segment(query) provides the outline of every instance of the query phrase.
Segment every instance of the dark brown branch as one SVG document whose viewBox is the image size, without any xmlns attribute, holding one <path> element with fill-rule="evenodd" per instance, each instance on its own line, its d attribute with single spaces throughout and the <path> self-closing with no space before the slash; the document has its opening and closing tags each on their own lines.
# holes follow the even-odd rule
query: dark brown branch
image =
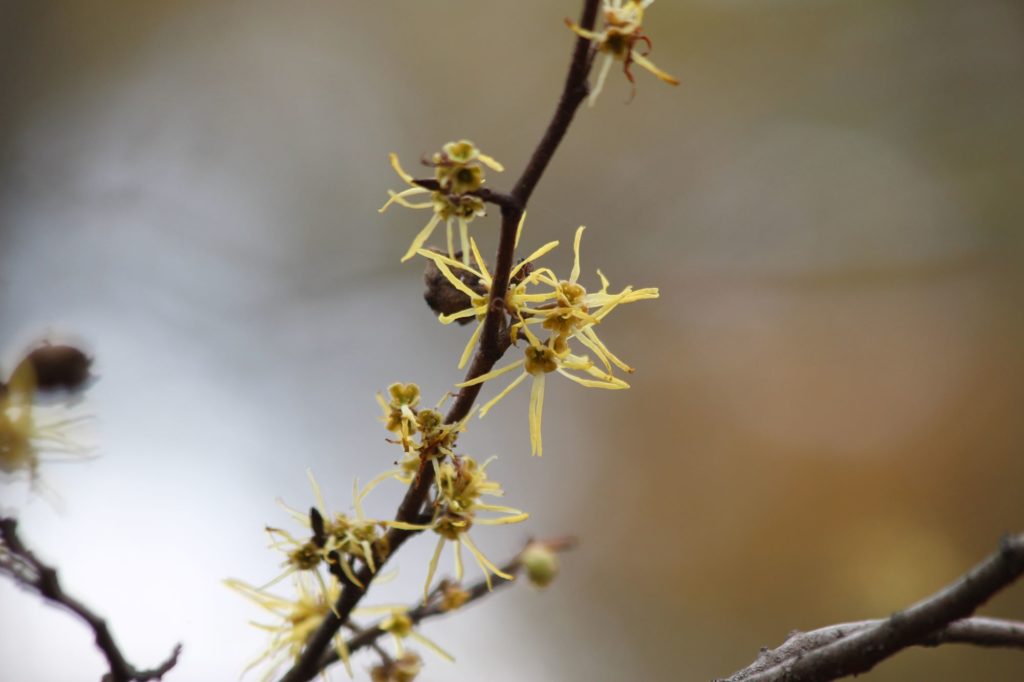
<svg viewBox="0 0 1024 682">
<path fill-rule="evenodd" d="M 117 646 L 105 621 L 84 604 L 66 593 L 61 586 L 56 569 L 43 563 L 25 546 L 17 532 L 17 521 L 12 518 L 0 518 L 0 539 L 2 543 L 0 554 L 0 571 L 9 575 L 19 584 L 35 591 L 49 601 L 69 610 L 83 620 L 93 631 L 96 644 L 107 660 L 109 671 L 103 678 L 104 682 L 143 682 L 160 679 L 175 666 L 181 651 L 181 644 L 176 645 L 170 657 L 156 669 L 139 671 L 127 662 Z"/>
<path fill-rule="evenodd" d="M 407 614 L 415 626 L 424 620 L 453 612 L 444 609 L 442 600 L 438 598 L 441 594 L 441 589 L 434 589 L 426 603 L 420 603 L 410 607 Z M 386 634 L 379 623 L 363 629 L 358 629 L 358 633 L 347 642 L 347 647 L 350 654 L 361 649 L 374 646 L 379 638 Z M 488 595 L 499 589 L 513 584 L 513 581 L 501 580 L 493 580 L 493 589 L 489 588 L 486 579 L 481 579 L 464 589 L 469 595 L 463 607 Z M 545 546 L 555 552 L 562 552 L 570 550 L 576 546 L 575 538 L 567 537 L 541 541 Z M 517 576 L 521 570 L 520 553 L 501 567 L 502 571 L 510 575 Z M 325 668 L 339 660 L 337 652 L 331 649 L 321 658 L 320 669 Z"/>
<path fill-rule="evenodd" d="M 1018 579 L 1024 571 L 1024 534 L 1005 538 L 999 550 L 939 592 L 886 619 L 837 625 L 794 635 L 777 649 L 763 652 L 752 665 L 726 678 L 722 682 L 819 682 L 864 673 L 901 650 L 915 645 L 932 646 L 954 642 L 993 646 L 1021 647 L 1024 633 L 1021 623 L 984 618 L 967 618 L 978 608 L 994 595 Z"/>
<path fill-rule="evenodd" d="M 520 219 L 532 192 L 565 135 L 577 109 L 588 93 L 587 79 L 591 65 L 589 40 L 577 36 L 572 59 L 561 97 L 548 127 L 509 197 L 488 191 L 488 196 L 501 206 L 501 229 L 489 300 L 489 306 L 478 347 L 465 379 L 469 381 L 490 371 L 508 347 L 507 337 L 501 333 L 506 316 L 504 297 L 507 291 L 514 260 L 515 237 Z M 293 667 L 281 678 L 281 682 L 306 682 L 318 674 L 320 660 L 339 630 L 366 592 L 345 577 L 342 581 L 342 592 L 335 606 L 311 637 Z M 421 515 L 434 478 L 434 470 L 425 456 L 416 479 L 407 491 L 396 514 L 395 521 L 411 522 Z M 460 389 L 445 418 L 448 424 L 460 421 L 469 414 L 483 385 L 477 384 Z M 378 570 L 408 538 L 422 531 L 390 528 L 383 542 L 374 549 L 379 553 Z M 591 30 L 596 20 L 599 0 L 584 0 L 580 23 L 581 28 Z M 368 565 L 363 565 L 357 574 L 359 581 L 368 588 L 374 576 Z"/>
<path fill-rule="evenodd" d="M 854 634 L 882 625 L 886 619 L 876 619 L 834 625 L 807 632 L 795 632 L 779 647 L 762 651 L 755 662 L 727 679 L 730 682 L 745 682 L 757 675 Z M 913 645 L 928 647 L 957 643 L 983 647 L 1024 649 L 1024 622 L 982 617 L 973 617 L 955 621 Z"/>
</svg>

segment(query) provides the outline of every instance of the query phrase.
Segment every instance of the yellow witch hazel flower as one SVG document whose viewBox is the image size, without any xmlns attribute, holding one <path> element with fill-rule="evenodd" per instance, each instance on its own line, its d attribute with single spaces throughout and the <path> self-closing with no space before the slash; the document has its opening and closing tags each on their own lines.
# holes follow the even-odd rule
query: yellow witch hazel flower
<svg viewBox="0 0 1024 682">
<path fill-rule="evenodd" d="M 295 576 L 296 597 L 292 600 L 268 593 L 265 588 L 257 588 L 236 580 L 224 581 L 227 585 L 279 619 L 272 623 L 251 622 L 254 626 L 271 634 L 267 650 L 246 667 L 245 673 L 265 662 L 269 663 L 269 668 L 262 679 L 270 681 L 283 663 L 297 660 L 310 635 L 316 631 L 340 595 L 341 586 L 334 580 L 326 587 L 314 585 L 312 580 L 305 573 Z M 349 659 L 349 653 L 343 637 L 340 633 L 334 637 L 333 644 L 350 677 L 353 675 Z"/>
<path fill-rule="evenodd" d="M 598 51 L 604 54 L 605 58 L 600 68 L 595 86 L 588 99 L 589 106 L 593 106 L 603 87 L 614 60 L 622 62 L 625 75 L 632 85 L 635 94 L 635 80 L 630 68 L 634 63 L 649 71 L 664 82 L 674 85 L 680 84 L 677 79 L 655 66 L 647 57 L 651 44 L 651 39 L 643 33 L 642 22 L 645 9 L 651 5 L 654 0 L 603 0 L 602 13 L 605 28 L 600 32 L 589 31 L 566 19 L 567 26 L 578 35 L 596 44 Z M 647 50 L 642 52 L 637 47 L 638 42 L 643 44 Z"/>
<path fill-rule="evenodd" d="M 433 211 L 432 217 L 416 236 L 401 260 L 406 262 L 421 248 L 441 221 L 446 224 L 448 256 L 455 258 L 453 227 L 456 222 L 459 227 L 460 243 L 464 261 L 469 262 L 468 225 L 476 217 L 483 216 L 486 212 L 484 202 L 471 193 L 480 189 L 485 180 L 484 167 L 500 172 L 504 170 L 501 164 L 491 157 L 481 153 L 473 143 L 467 140 L 446 143 L 440 152 L 434 153 L 428 163 L 434 168 L 439 189 L 431 190 L 418 185 L 413 177 L 402 168 L 395 153 L 389 155 L 391 165 L 400 178 L 411 187 L 400 192 L 389 191 L 390 198 L 378 211 L 383 212 L 393 203 L 414 209 L 429 209 Z M 417 203 L 409 201 L 409 197 L 416 196 L 429 193 L 431 200 Z"/>
<path fill-rule="evenodd" d="M 452 542 L 455 546 L 455 564 L 456 580 L 461 581 L 463 576 L 462 545 L 469 550 L 484 574 L 487 585 L 491 587 L 491 574 L 507 580 L 514 579 L 494 564 L 478 549 L 468 535 L 472 525 L 503 525 L 521 522 L 528 518 L 529 514 L 510 507 L 486 503 L 481 500 L 483 495 L 503 497 L 503 490 L 497 482 L 488 479 L 486 469 L 493 458 L 480 465 L 470 456 L 455 456 L 443 462 L 432 460 L 435 468 L 435 495 L 432 520 L 427 525 L 395 521 L 386 522 L 391 526 L 407 530 L 432 530 L 440 536 L 430 563 L 424 589 L 424 603 L 428 597 L 431 584 L 445 543 Z M 478 512 L 492 512 L 501 516 L 489 518 L 478 518 Z"/>
<path fill-rule="evenodd" d="M 440 411 L 447 394 L 435 408 L 419 409 L 420 389 L 416 384 L 393 383 L 388 389 L 390 400 L 386 401 L 380 393 L 376 397 L 383 411 L 382 419 L 387 429 L 399 435 L 401 440 L 391 442 L 402 445 L 405 455 L 397 464 L 397 468 L 383 472 L 369 482 L 362 492 L 364 496 L 384 479 L 393 478 L 410 485 L 419 471 L 422 458 L 432 458 L 454 456 L 453 447 L 460 433 L 464 431 L 471 413 L 456 423 L 446 424 Z"/>
<path fill-rule="evenodd" d="M 513 325 L 514 339 L 522 332 L 528 342 L 522 358 L 506 366 L 457 385 L 461 388 L 485 382 L 522 367 L 521 373 L 500 393 L 480 409 L 481 417 L 528 377 L 532 377 L 529 417 L 532 454 L 542 455 L 541 427 L 546 375 L 555 372 L 587 388 L 624 389 L 630 386 L 613 374 L 613 367 L 629 373 L 635 371 L 612 353 L 598 336 L 594 328 L 613 310 L 620 305 L 640 300 L 659 298 L 658 288 L 635 289 L 627 287 L 617 294 L 608 292 L 610 282 L 598 271 L 601 289 L 590 293 L 579 283 L 581 238 L 585 228 L 581 226 L 576 233 L 574 241 L 574 263 L 569 279 L 561 280 L 548 268 L 538 268 L 525 277 L 521 287 L 538 286 L 550 287 L 546 292 L 522 295 L 531 305 L 521 305 L 515 311 L 520 321 Z M 574 339 L 598 359 L 604 369 L 594 366 L 588 355 L 573 353 L 569 344 Z M 538 324 L 551 334 L 543 341 L 529 328 Z"/>
<path fill-rule="evenodd" d="M 464 368 L 482 332 L 483 324 L 489 305 L 488 298 L 490 289 L 493 285 L 493 278 L 479 252 L 475 241 L 470 237 L 470 247 L 476 268 L 433 251 L 419 249 L 420 255 L 433 261 L 446 280 L 458 290 L 469 297 L 470 307 L 449 315 L 441 314 L 438 319 L 444 324 L 449 324 L 465 318 L 476 317 L 477 324 L 459 360 L 458 369 Z M 520 308 L 531 302 L 541 302 L 547 300 L 547 295 L 528 294 L 526 290 L 528 280 L 524 274 L 530 270 L 532 262 L 538 259 L 558 246 L 559 241 L 552 241 L 542 246 L 516 265 L 510 273 L 510 288 L 503 298 L 508 312 L 515 317 L 519 317 Z M 487 289 L 483 295 L 468 286 L 453 270 L 467 273 L 478 280 Z M 525 214 L 519 226 L 521 232 Z"/>
<path fill-rule="evenodd" d="M 392 636 L 396 654 L 400 658 L 407 656 L 410 652 L 406 651 L 404 639 L 412 639 L 427 647 L 449 662 L 454 662 L 454 657 L 433 641 L 415 630 L 415 624 L 406 607 L 399 605 L 387 605 L 358 608 L 354 610 L 352 614 L 360 616 L 385 614 L 385 618 L 379 623 L 379 628 Z"/>
<path fill-rule="evenodd" d="M 359 490 L 358 481 L 354 481 L 353 492 L 355 516 L 351 517 L 343 513 L 332 514 L 327 508 L 320 488 L 311 471 L 306 471 L 314 494 L 316 505 L 308 514 L 290 507 L 278 499 L 279 504 L 297 521 L 312 531 L 312 536 L 304 540 L 298 539 L 286 530 L 270 527 L 266 529 L 272 540 L 271 546 L 285 554 L 285 572 L 264 587 L 272 585 L 288 575 L 297 571 L 311 571 L 316 580 L 323 585 L 323 578 L 317 570 L 322 563 L 331 566 L 337 565 L 348 579 L 358 586 L 363 587 L 350 566 L 350 559 L 358 559 L 368 565 L 372 571 L 377 571 L 374 553 L 375 542 L 378 548 L 385 537 L 379 532 L 384 526 L 383 522 L 367 518 L 363 510 L 362 501 L 370 489 Z"/>
</svg>

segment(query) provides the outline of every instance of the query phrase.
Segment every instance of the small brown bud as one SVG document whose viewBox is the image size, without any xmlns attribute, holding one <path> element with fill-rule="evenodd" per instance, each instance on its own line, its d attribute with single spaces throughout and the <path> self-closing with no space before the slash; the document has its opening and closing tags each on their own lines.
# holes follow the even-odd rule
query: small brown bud
<svg viewBox="0 0 1024 682">
<path fill-rule="evenodd" d="M 433 260 L 428 259 L 424 275 L 426 287 L 424 298 L 428 305 L 435 313 L 449 315 L 469 308 L 472 304 L 469 296 L 455 288 L 443 275 Z M 487 295 L 487 287 L 476 277 L 467 271 L 455 270 L 461 280 L 482 296 Z M 458 320 L 458 324 L 466 324 L 474 320 L 473 316 Z M 461 259 L 461 253 L 457 253 L 454 258 Z"/>
<path fill-rule="evenodd" d="M 91 377 L 90 368 L 93 360 L 81 350 L 71 345 L 53 345 L 46 343 L 30 351 L 23 361 L 31 364 L 34 370 L 37 389 L 41 391 L 55 391 L 62 390 L 72 392 L 83 389 Z"/>
</svg>

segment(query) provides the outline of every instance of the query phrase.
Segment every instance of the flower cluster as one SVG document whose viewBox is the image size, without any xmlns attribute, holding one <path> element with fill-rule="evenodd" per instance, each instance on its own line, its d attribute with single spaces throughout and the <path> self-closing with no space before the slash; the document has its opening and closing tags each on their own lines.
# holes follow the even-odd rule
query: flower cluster
<svg viewBox="0 0 1024 682">
<path fill-rule="evenodd" d="M 465 430 L 477 386 L 518 370 L 511 382 L 479 409 L 482 417 L 516 387 L 530 378 L 529 427 L 532 453 L 542 455 L 541 427 L 547 375 L 557 373 L 586 388 L 621 389 L 630 387 L 618 374 L 635 371 L 607 347 L 596 328 L 621 305 L 660 296 L 656 288 L 610 290 L 609 280 L 598 270 L 598 285 L 587 289 L 581 280 L 580 247 L 584 226 L 575 231 L 572 269 L 566 278 L 539 262 L 560 243 L 551 240 L 511 266 L 512 253 L 499 251 L 500 270 L 490 269 L 469 232 L 469 223 L 485 214 L 485 201 L 500 204 L 508 217 L 521 216 L 514 236 L 503 232 L 501 248 L 517 250 L 526 218 L 518 193 L 506 195 L 484 189 L 486 170 L 503 171 L 502 166 L 467 140 L 448 143 L 422 162 L 434 171 L 431 178 L 415 179 L 392 152 L 389 163 L 407 188 L 390 192 L 381 213 L 394 204 L 431 213 L 402 257 L 403 263 L 418 254 L 428 261 L 426 301 L 444 324 L 476 322 L 457 364 L 465 368 L 489 321 L 487 343 L 467 380 L 455 385 L 462 391 L 451 412 L 459 416 L 449 423 L 440 411 L 445 398 L 433 408 L 421 406 L 421 389 L 414 383 L 395 383 L 376 397 L 390 441 L 403 449 L 401 459 L 362 488 L 354 484 L 354 515 L 329 513 L 316 481 L 310 476 L 317 504 L 307 513 L 285 507 L 308 532 L 298 536 L 282 529 L 268 528 L 272 546 L 284 554 L 284 571 L 272 584 L 290 575 L 299 593 L 295 600 L 285 600 L 235 580 L 228 584 L 282 620 L 277 624 L 260 626 L 272 634 L 269 648 L 255 663 L 269 660 L 275 665 L 300 655 L 307 639 L 337 604 L 339 621 L 355 633 L 353 648 L 366 645 L 366 634 L 392 636 L 397 657 L 393 658 L 375 646 L 382 662 L 370 671 L 374 682 L 411 682 L 421 670 L 421 658 L 405 649 L 405 640 L 413 639 L 448 659 L 450 655 L 414 629 L 425 615 L 454 611 L 492 586 L 494 575 L 510 581 L 518 570 L 535 586 L 547 586 L 559 573 L 557 550 L 566 543 L 534 542 L 503 568 L 486 557 L 469 535 L 474 526 L 518 524 L 529 517 L 525 511 L 487 501 L 504 496 L 501 486 L 487 475 L 490 459 L 482 463 L 456 449 L 458 436 Z M 352 610 L 353 601 L 340 599 L 344 589 L 368 590 L 358 576 L 379 581 L 378 569 L 407 534 L 430 530 L 438 538 L 426 572 L 422 605 L 415 608 L 388 606 Z M 643 12 L 654 0 L 603 0 L 601 32 L 568 22 L 571 29 L 606 57 L 590 99 L 591 105 L 602 88 L 613 60 L 622 62 L 627 79 L 633 83 L 632 64 L 638 64 L 669 84 L 678 82 L 645 58 L 651 42 L 642 29 Z M 361 504 L 370 491 L 390 478 L 410 486 L 395 520 L 379 521 L 367 517 Z M 484 575 L 483 585 L 463 589 L 463 548 L 468 550 Z M 453 544 L 455 581 L 443 580 L 431 589 L 445 545 Z M 356 627 L 350 615 L 382 614 L 373 632 Z M 427 241 L 442 222 L 446 228 L 446 249 L 426 248 Z M 514 346 L 520 357 L 494 370 L 495 358 Z M 338 654 L 348 667 L 348 647 L 338 634 L 333 641 Z"/>
<path fill-rule="evenodd" d="M 446 541 L 455 545 L 455 579 L 461 581 L 463 576 L 462 545 L 468 549 L 482 570 L 489 587 L 491 586 L 491 574 L 510 580 L 511 576 L 492 563 L 476 546 L 469 536 L 469 530 L 474 525 L 504 525 L 524 521 L 530 515 L 517 509 L 483 502 L 482 496 L 502 497 L 504 493 L 500 485 L 487 477 L 486 469 L 493 458 L 480 465 L 470 456 L 453 456 L 442 462 L 432 460 L 435 470 L 435 486 L 431 520 L 424 524 L 395 521 L 387 522 L 390 526 L 407 530 L 433 530 L 439 538 L 429 565 L 424 591 L 425 603 Z M 480 519 L 479 512 L 490 512 L 500 516 Z"/>
<path fill-rule="evenodd" d="M 244 673 L 265 662 L 269 664 L 263 680 L 270 680 L 283 664 L 298 657 L 310 635 L 318 628 L 340 594 L 341 588 L 338 583 L 332 582 L 326 586 L 321 582 L 318 588 L 307 576 L 299 575 L 294 578 L 295 598 L 284 598 L 273 595 L 264 588 L 257 588 L 237 580 L 226 580 L 226 584 L 274 616 L 275 622 L 267 623 L 255 622 L 251 624 L 270 633 L 270 641 L 264 653 L 249 663 Z M 351 677 L 352 673 L 348 651 L 344 638 L 339 634 L 333 638 L 333 645 Z"/>
<path fill-rule="evenodd" d="M 485 382 L 517 369 L 522 369 L 509 385 L 480 409 L 481 417 L 529 376 L 532 380 L 529 419 L 532 453 L 542 455 L 541 427 L 546 375 L 555 372 L 585 387 L 608 389 L 628 389 L 628 383 L 613 374 L 616 369 L 629 373 L 635 371 L 613 353 L 599 337 L 595 328 L 619 305 L 659 297 L 657 288 L 634 289 L 629 286 L 616 293 L 609 292 L 609 280 L 598 270 L 600 289 L 589 292 L 580 282 L 580 246 L 584 227 L 580 226 L 574 238 L 574 263 L 568 279 L 560 279 L 550 268 L 534 266 L 534 261 L 558 246 L 558 241 L 546 244 L 519 263 L 513 271 L 509 290 L 504 297 L 508 313 L 513 321 L 510 327 L 513 342 L 525 340 L 522 357 L 510 364 L 459 384 L 460 388 Z M 468 272 L 490 287 L 492 282 L 474 242 L 470 239 L 476 269 L 432 251 L 420 250 L 420 254 L 433 262 L 453 287 L 471 293 L 456 272 Z M 468 316 L 476 316 L 480 321 L 460 359 L 460 367 L 464 365 L 478 339 L 487 306 L 485 296 L 472 292 L 468 309 L 439 317 L 446 324 Z M 573 343 L 582 347 L 574 351 Z M 591 353 L 599 364 L 590 359 Z"/>
<path fill-rule="evenodd" d="M 642 26 L 644 11 L 655 0 L 603 0 L 602 13 L 604 25 L 603 30 L 599 32 L 587 30 L 567 19 L 566 23 L 572 31 L 583 38 L 592 41 L 605 57 L 599 71 L 596 83 L 589 97 L 588 103 L 592 107 L 604 86 L 605 81 L 613 63 L 617 61 L 622 62 L 624 74 L 632 85 L 635 95 L 635 80 L 630 68 L 634 63 L 649 71 L 664 82 L 674 85 L 680 84 L 677 79 L 655 66 L 646 56 L 653 45 L 651 39 L 644 34 Z M 644 45 L 644 51 L 638 50 L 638 45 Z"/>
<path fill-rule="evenodd" d="M 448 255 L 454 258 L 456 254 L 453 236 L 453 224 L 458 223 L 462 257 L 468 263 L 468 225 L 475 218 L 486 214 L 484 201 L 473 194 L 485 184 L 484 167 L 500 172 L 504 169 L 496 160 L 480 152 L 473 143 L 467 140 L 447 143 L 425 163 L 434 168 L 436 189 L 429 189 L 421 185 L 401 167 L 397 155 L 393 153 L 389 156 L 393 169 L 409 188 L 399 192 L 388 191 L 390 198 L 379 211 L 384 212 L 392 203 L 415 209 L 430 209 L 433 213 L 429 221 L 416 236 L 401 260 L 406 262 L 417 252 L 431 235 L 438 224 L 444 221 L 446 226 Z M 410 202 L 408 198 L 429 193 L 431 200 L 417 203 Z"/>
<path fill-rule="evenodd" d="M 367 518 L 362 503 L 369 489 L 360 490 L 357 481 L 353 484 L 354 516 L 341 513 L 332 513 L 328 510 L 319 486 L 311 472 L 307 472 L 317 505 L 307 514 L 292 508 L 279 499 L 279 504 L 298 522 L 311 532 L 309 538 L 299 539 L 286 530 L 272 527 L 265 528 L 271 539 L 271 547 L 285 553 L 284 573 L 274 580 L 271 584 L 296 571 L 310 571 L 321 585 L 324 581 L 318 570 L 323 564 L 331 574 L 342 573 L 351 583 L 364 587 L 352 569 L 352 561 L 359 560 L 376 572 L 376 556 L 387 554 L 386 537 L 380 532 L 385 526 L 383 522 Z"/>
</svg>

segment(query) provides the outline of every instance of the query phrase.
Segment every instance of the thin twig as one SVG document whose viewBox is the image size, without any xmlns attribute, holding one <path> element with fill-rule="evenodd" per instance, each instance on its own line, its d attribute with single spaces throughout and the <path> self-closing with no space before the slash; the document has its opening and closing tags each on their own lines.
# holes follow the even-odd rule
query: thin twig
<svg viewBox="0 0 1024 682">
<path fill-rule="evenodd" d="M 424 620 L 453 612 L 444 608 L 443 601 L 438 598 L 441 594 L 441 590 L 435 589 L 425 603 L 421 602 L 409 607 L 407 614 L 414 626 Z M 351 654 L 363 648 L 375 646 L 378 639 L 388 633 L 380 627 L 382 621 L 371 626 L 359 629 L 359 632 L 346 643 L 348 653 Z M 507 580 L 493 581 L 490 587 L 485 579 L 481 579 L 464 588 L 469 595 L 460 608 L 491 594 L 495 591 L 515 583 Z M 558 553 L 570 550 L 576 546 L 576 538 L 565 537 L 541 541 L 548 549 Z M 520 559 L 521 553 L 516 556 L 500 567 L 501 571 L 515 577 L 519 574 L 522 568 Z M 325 653 L 320 662 L 320 669 L 325 668 L 339 660 L 337 652 L 332 649 Z"/>
<path fill-rule="evenodd" d="M 528 199 L 565 135 L 577 109 L 588 93 L 587 79 L 591 65 L 589 40 L 577 37 L 564 88 L 552 119 L 510 195 L 490 194 L 492 198 L 501 197 L 501 228 L 489 299 L 489 305 L 478 347 L 464 381 L 469 381 L 489 372 L 508 347 L 507 334 L 502 334 L 505 318 L 505 297 L 513 265 L 517 228 Z M 342 591 L 334 607 L 310 638 L 292 668 L 281 678 L 281 682 L 306 682 L 318 674 L 320 657 L 329 649 L 333 639 L 367 591 L 345 577 L 341 577 Z M 424 453 L 417 477 L 407 491 L 396 513 L 395 521 L 410 522 L 421 516 L 434 478 L 434 469 L 429 464 L 429 453 Z M 376 569 L 380 568 L 408 538 L 420 532 L 391 527 L 374 549 L 377 556 Z M 475 384 L 460 389 L 445 418 L 447 424 L 459 422 L 469 414 L 483 384 Z M 594 28 L 599 0 L 585 0 L 579 24 L 585 31 Z M 358 581 L 369 588 L 375 572 L 364 562 L 357 574 Z"/>
<path fill-rule="evenodd" d="M 181 651 L 181 644 L 175 646 L 170 657 L 158 667 L 150 670 L 138 670 L 128 663 L 117 646 L 105 621 L 84 604 L 66 593 L 61 586 L 56 569 L 42 562 L 23 543 L 17 532 L 17 521 L 12 518 L 0 518 L 0 538 L 3 550 L 0 554 L 0 572 L 10 575 L 17 583 L 35 591 L 48 600 L 69 610 L 83 620 L 93 631 L 96 644 L 107 660 L 109 671 L 103 678 L 103 682 L 143 682 L 160 679 L 175 666 Z"/>
<path fill-rule="evenodd" d="M 822 682 L 865 672 L 901 650 L 915 645 L 932 646 L 956 642 L 986 646 L 1021 647 L 1024 642 L 1024 625 L 1011 621 L 968 617 L 990 598 L 1024 574 L 1024 534 L 1005 537 L 998 550 L 957 580 L 935 594 L 885 619 L 835 625 L 805 633 L 797 633 L 776 649 L 764 651 L 753 664 L 727 678 L 721 682 Z"/>
<path fill-rule="evenodd" d="M 507 207 L 517 209 L 521 208 L 520 204 L 510 195 L 483 187 L 467 193 L 467 194 L 478 198 L 485 202 L 493 204 L 503 208 Z M 438 192 L 441 188 L 440 182 L 435 179 L 414 179 L 413 183 L 425 189 Z"/>
</svg>

